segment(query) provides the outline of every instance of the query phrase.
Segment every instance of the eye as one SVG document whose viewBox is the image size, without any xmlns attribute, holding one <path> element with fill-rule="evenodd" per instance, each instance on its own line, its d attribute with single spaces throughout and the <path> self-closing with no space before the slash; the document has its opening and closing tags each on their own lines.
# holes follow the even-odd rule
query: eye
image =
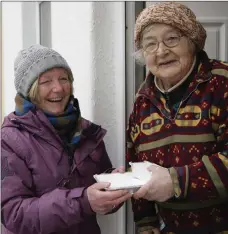
<svg viewBox="0 0 228 234">
<path fill-rule="evenodd" d="M 68 77 L 60 77 L 60 79 L 59 79 L 61 83 L 65 83 L 69 81 Z"/>
<path fill-rule="evenodd" d="M 156 41 L 152 41 L 150 42 L 147 44 L 146 44 L 144 48 L 145 50 L 149 50 L 153 49 L 157 46 L 157 42 Z"/>
<path fill-rule="evenodd" d="M 51 82 L 50 80 L 41 80 L 43 81 L 39 81 L 39 85 L 47 84 Z"/>
<path fill-rule="evenodd" d="M 158 43 L 154 41 L 149 43 L 148 43 L 147 47 L 154 46 Z"/>
<path fill-rule="evenodd" d="M 179 39 L 180 38 L 176 35 L 177 36 L 170 36 L 165 39 L 165 40 L 170 42 L 175 41 Z"/>
</svg>

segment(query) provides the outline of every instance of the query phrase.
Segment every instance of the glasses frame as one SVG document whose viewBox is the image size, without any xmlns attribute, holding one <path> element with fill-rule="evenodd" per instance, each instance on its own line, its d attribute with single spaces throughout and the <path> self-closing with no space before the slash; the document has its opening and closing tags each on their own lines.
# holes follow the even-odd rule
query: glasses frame
<svg viewBox="0 0 228 234">
<path fill-rule="evenodd" d="M 149 51 L 145 49 L 142 47 L 143 51 L 144 51 L 149 54 L 153 54 L 157 52 L 158 49 L 161 42 L 168 48 L 173 48 L 179 45 L 181 38 L 184 37 L 184 34 L 180 34 L 178 37 L 179 40 L 178 40 L 176 44 L 172 46 L 168 46 L 165 42 L 164 39 L 160 41 L 157 41 L 156 45 L 156 49 L 152 50 L 154 51 Z"/>
</svg>

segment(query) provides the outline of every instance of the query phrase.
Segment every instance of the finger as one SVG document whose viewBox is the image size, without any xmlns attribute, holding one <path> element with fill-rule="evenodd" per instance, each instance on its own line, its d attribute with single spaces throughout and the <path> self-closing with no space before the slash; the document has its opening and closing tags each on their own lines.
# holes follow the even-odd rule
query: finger
<svg viewBox="0 0 228 234">
<path fill-rule="evenodd" d="M 111 174 L 116 173 L 120 172 L 119 171 L 119 169 L 117 168 L 115 169 L 111 172 Z"/>
<path fill-rule="evenodd" d="M 120 167 L 115 169 L 115 170 L 112 171 L 112 173 L 124 173 L 125 171 L 125 170 L 124 166 L 120 166 Z"/>
<path fill-rule="evenodd" d="M 110 201 L 118 199 L 118 198 L 127 195 L 125 194 L 130 194 L 128 190 L 116 190 L 112 191 L 105 191 L 105 194 L 104 195 L 106 200 Z"/>
<path fill-rule="evenodd" d="M 145 186 L 145 185 L 141 187 L 138 191 L 134 193 L 133 198 L 137 199 L 141 198 L 145 196 L 148 190 L 148 186 Z"/>
<path fill-rule="evenodd" d="M 108 188 L 111 184 L 112 183 L 106 182 L 99 182 L 94 184 L 91 186 L 95 189 L 100 190 Z"/>
<path fill-rule="evenodd" d="M 129 193 L 125 195 L 114 200 L 108 202 L 105 204 L 109 204 L 113 205 L 114 204 L 116 206 L 120 205 L 119 204 L 124 202 L 132 197 L 133 196 Z"/>
<path fill-rule="evenodd" d="M 120 166 L 118 169 L 118 170 L 120 173 L 124 173 L 125 171 L 125 167 L 124 166 Z"/>
<path fill-rule="evenodd" d="M 154 164 L 150 165 L 148 168 L 147 166 L 147 170 L 151 172 L 159 169 L 160 167 L 160 166 L 156 164 Z"/>
</svg>

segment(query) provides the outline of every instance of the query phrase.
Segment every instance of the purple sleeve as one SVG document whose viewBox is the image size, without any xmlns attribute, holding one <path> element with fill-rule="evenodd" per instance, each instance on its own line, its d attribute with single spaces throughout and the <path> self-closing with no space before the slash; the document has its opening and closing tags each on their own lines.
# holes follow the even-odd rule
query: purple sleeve
<svg viewBox="0 0 228 234">
<path fill-rule="evenodd" d="M 56 189 L 43 195 L 40 198 L 36 197 L 32 191 L 32 178 L 30 173 L 23 160 L 18 157 L 14 152 L 7 151 L 2 148 L 1 162 L 2 164 L 2 188 L 1 205 L 2 223 L 8 230 L 18 234 L 30 233 L 37 234 L 41 234 L 54 233 L 83 221 L 89 216 L 94 215 L 94 213 L 91 209 L 87 197 L 85 188 L 76 188 L 71 190 L 65 189 Z"/>
</svg>

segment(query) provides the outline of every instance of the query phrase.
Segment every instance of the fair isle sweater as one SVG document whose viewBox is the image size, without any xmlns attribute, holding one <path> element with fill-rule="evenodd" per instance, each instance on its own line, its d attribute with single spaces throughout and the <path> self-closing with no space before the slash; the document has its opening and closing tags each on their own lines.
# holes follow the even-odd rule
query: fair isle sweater
<svg viewBox="0 0 228 234">
<path fill-rule="evenodd" d="M 155 203 L 142 199 L 136 200 L 132 199 L 134 219 L 138 227 L 147 229 L 150 226 L 159 226 L 158 219 L 158 215 L 160 218 L 160 224 L 163 223 L 162 233 L 189 233 L 200 234 L 217 233 L 223 231 L 228 230 L 228 64 L 217 60 L 209 60 L 205 52 L 201 51 L 197 57 L 198 61 L 198 66 L 192 74 L 191 80 L 185 81 L 188 85 L 185 90 L 184 94 L 174 93 L 180 98 L 175 98 L 177 102 L 170 105 L 169 101 L 157 88 L 154 82 L 154 76 L 149 73 L 136 95 L 134 106 L 129 121 L 127 132 L 127 161 L 139 162 L 146 160 L 168 168 L 174 185 L 175 197 L 163 203 L 156 203 L 158 214 L 155 210 Z"/>
</svg>

